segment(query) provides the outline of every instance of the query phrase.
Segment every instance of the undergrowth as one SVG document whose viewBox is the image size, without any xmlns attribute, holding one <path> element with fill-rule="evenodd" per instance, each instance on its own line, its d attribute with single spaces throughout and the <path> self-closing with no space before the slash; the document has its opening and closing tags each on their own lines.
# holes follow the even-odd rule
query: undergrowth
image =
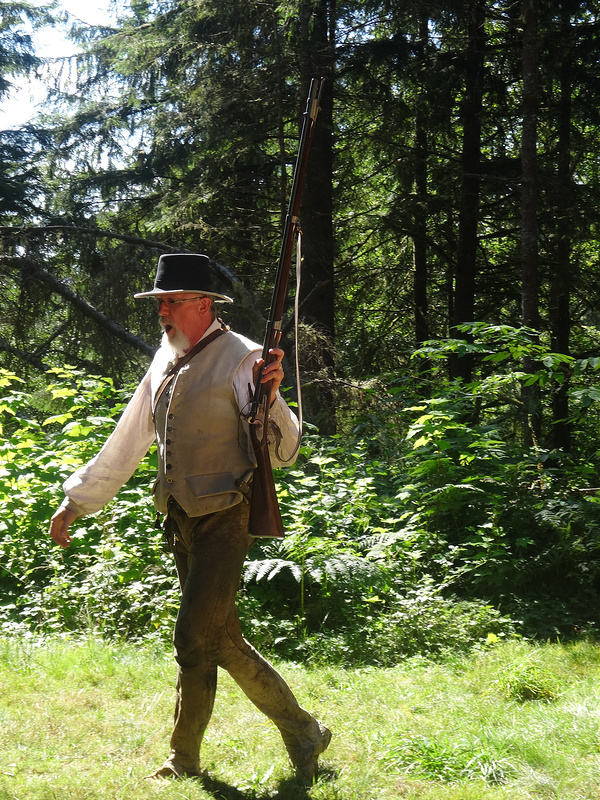
<svg viewBox="0 0 600 800">
<path fill-rule="evenodd" d="M 595 450 L 583 436 L 594 397 L 582 381 L 572 384 L 583 444 L 578 458 L 535 446 L 524 447 L 510 434 L 515 395 L 524 379 L 516 364 L 518 332 L 504 331 L 503 347 L 482 335 L 481 354 L 502 355 L 503 373 L 485 371 L 469 386 L 444 381 L 424 398 L 401 376 L 392 376 L 376 397 L 381 413 L 358 420 L 353 433 L 326 438 L 308 429 L 297 464 L 277 473 L 279 499 L 287 535 L 282 541 L 259 540 L 249 553 L 240 598 L 240 615 L 249 638 L 270 654 L 305 662 L 390 666 L 419 653 L 438 658 L 449 650 L 467 652 L 485 643 L 515 637 L 576 638 L 596 633 L 600 568 L 600 495 L 580 488 L 598 483 Z M 61 481 L 96 452 L 113 427 L 129 393 L 116 391 L 109 380 L 92 378 L 71 369 L 57 369 L 43 390 L 29 391 L 17 376 L 2 371 L 0 474 L 0 578 L 3 631 L 57 633 L 93 629 L 107 637 L 169 640 L 179 598 L 173 564 L 163 548 L 149 493 L 155 475 L 155 453 L 151 451 L 129 483 L 103 511 L 74 525 L 74 544 L 64 553 L 46 536 L 50 516 L 62 498 Z M 550 355 L 536 379 L 550 380 L 557 368 Z M 430 345 L 422 353 L 431 362 L 447 353 L 444 347 Z"/>
</svg>

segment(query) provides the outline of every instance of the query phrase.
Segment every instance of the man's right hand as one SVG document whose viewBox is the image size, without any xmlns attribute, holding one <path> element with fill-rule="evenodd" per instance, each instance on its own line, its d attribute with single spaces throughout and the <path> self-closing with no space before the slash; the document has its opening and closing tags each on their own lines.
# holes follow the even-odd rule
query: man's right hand
<svg viewBox="0 0 600 800">
<path fill-rule="evenodd" d="M 71 543 L 72 539 L 68 532 L 69 527 L 77 517 L 77 513 L 66 507 L 60 507 L 52 517 L 49 532 L 52 539 L 63 548 L 67 548 Z"/>
</svg>

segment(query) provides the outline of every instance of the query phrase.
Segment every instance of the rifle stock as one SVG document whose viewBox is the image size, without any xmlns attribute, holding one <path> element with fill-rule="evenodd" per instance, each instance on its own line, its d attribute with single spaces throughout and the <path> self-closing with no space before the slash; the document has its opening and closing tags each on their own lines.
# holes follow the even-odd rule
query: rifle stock
<svg viewBox="0 0 600 800">
<path fill-rule="evenodd" d="M 323 81 L 312 78 L 303 121 L 287 213 L 285 221 L 269 316 L 265 332 L 262 355 L 264 365 L 274 359 L 270 354 L 271 349 L 278 346 L 281 338 L 281 326 L 294 245 L 299 226 L 299 210 L 311 143 L 317 116 Z M 255 537 L 281 538 L 285 535 L 275 488 L 267 439 L 269 418 L 269 404 L 271 384 L 260 384 L 260 372 L 256 381 L 252 406 L 249 417 L 251 443 L 258 463 L 253 475 L 250 505 L 249 533 Z"/>
<path fill-rule="evenodd" d="M 255 537 L 283 538 L 285 534 L 277 497 L 273 475 L 268 445 L 256 436 L 255 427 L 251 426 L 251 438 L 257 462 L 252 481 L 250 504 L 249 533 Z"/>
</svg>

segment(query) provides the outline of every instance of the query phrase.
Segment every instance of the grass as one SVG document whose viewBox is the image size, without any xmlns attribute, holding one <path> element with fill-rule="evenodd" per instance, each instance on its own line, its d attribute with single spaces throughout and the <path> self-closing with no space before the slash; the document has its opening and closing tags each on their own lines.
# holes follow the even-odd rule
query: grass
<svg viewBox="0 0 600 800">
<path fill-rule="evenodd" d="M 91 638 L 82 642 L 0 639 L 0 725 L 1 735 L 0 800 L 252 800 L 396 800 L 400 798 L 426 800 L 595 800 L 598 795 L 597 726 L 597 649 L 592 643 L 532 645 L 524 642 L 499 643 L 470 656 L 448 657 L 443 664 L 416 658 L 391 669 L 304 668 L 291 664 L 278 665 L 302 703 L 333 729 L 335 739 L 322 761 L 323 776 L 307 791 L 294 782 L 275 728 L 256 711 L 225 673 L 221 675 L 215 711 L 203 745 L 203 767 L 209 771 L 205 781 L 166 782 L 156 787 L 142 779 L 163 761 L 167 751 L 172 716 L 174 665 L 171 654 L 159 646 L 120 646 Z"/>
</svg>

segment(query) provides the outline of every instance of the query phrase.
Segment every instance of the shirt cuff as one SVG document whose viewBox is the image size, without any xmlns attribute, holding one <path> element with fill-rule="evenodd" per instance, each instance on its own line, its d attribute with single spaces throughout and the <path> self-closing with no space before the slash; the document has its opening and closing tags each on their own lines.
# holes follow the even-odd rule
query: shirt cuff
<svg viewBox="0 0 600 800">
<path fill-rule="evenodd" d="M 86 514 L 85 510 L 72 501 L 69 497 L 65 497 L 58 510 L 64 509 L 68 509 L 77 515 L 77 518 L 87 515 Z"/>
</svg>

